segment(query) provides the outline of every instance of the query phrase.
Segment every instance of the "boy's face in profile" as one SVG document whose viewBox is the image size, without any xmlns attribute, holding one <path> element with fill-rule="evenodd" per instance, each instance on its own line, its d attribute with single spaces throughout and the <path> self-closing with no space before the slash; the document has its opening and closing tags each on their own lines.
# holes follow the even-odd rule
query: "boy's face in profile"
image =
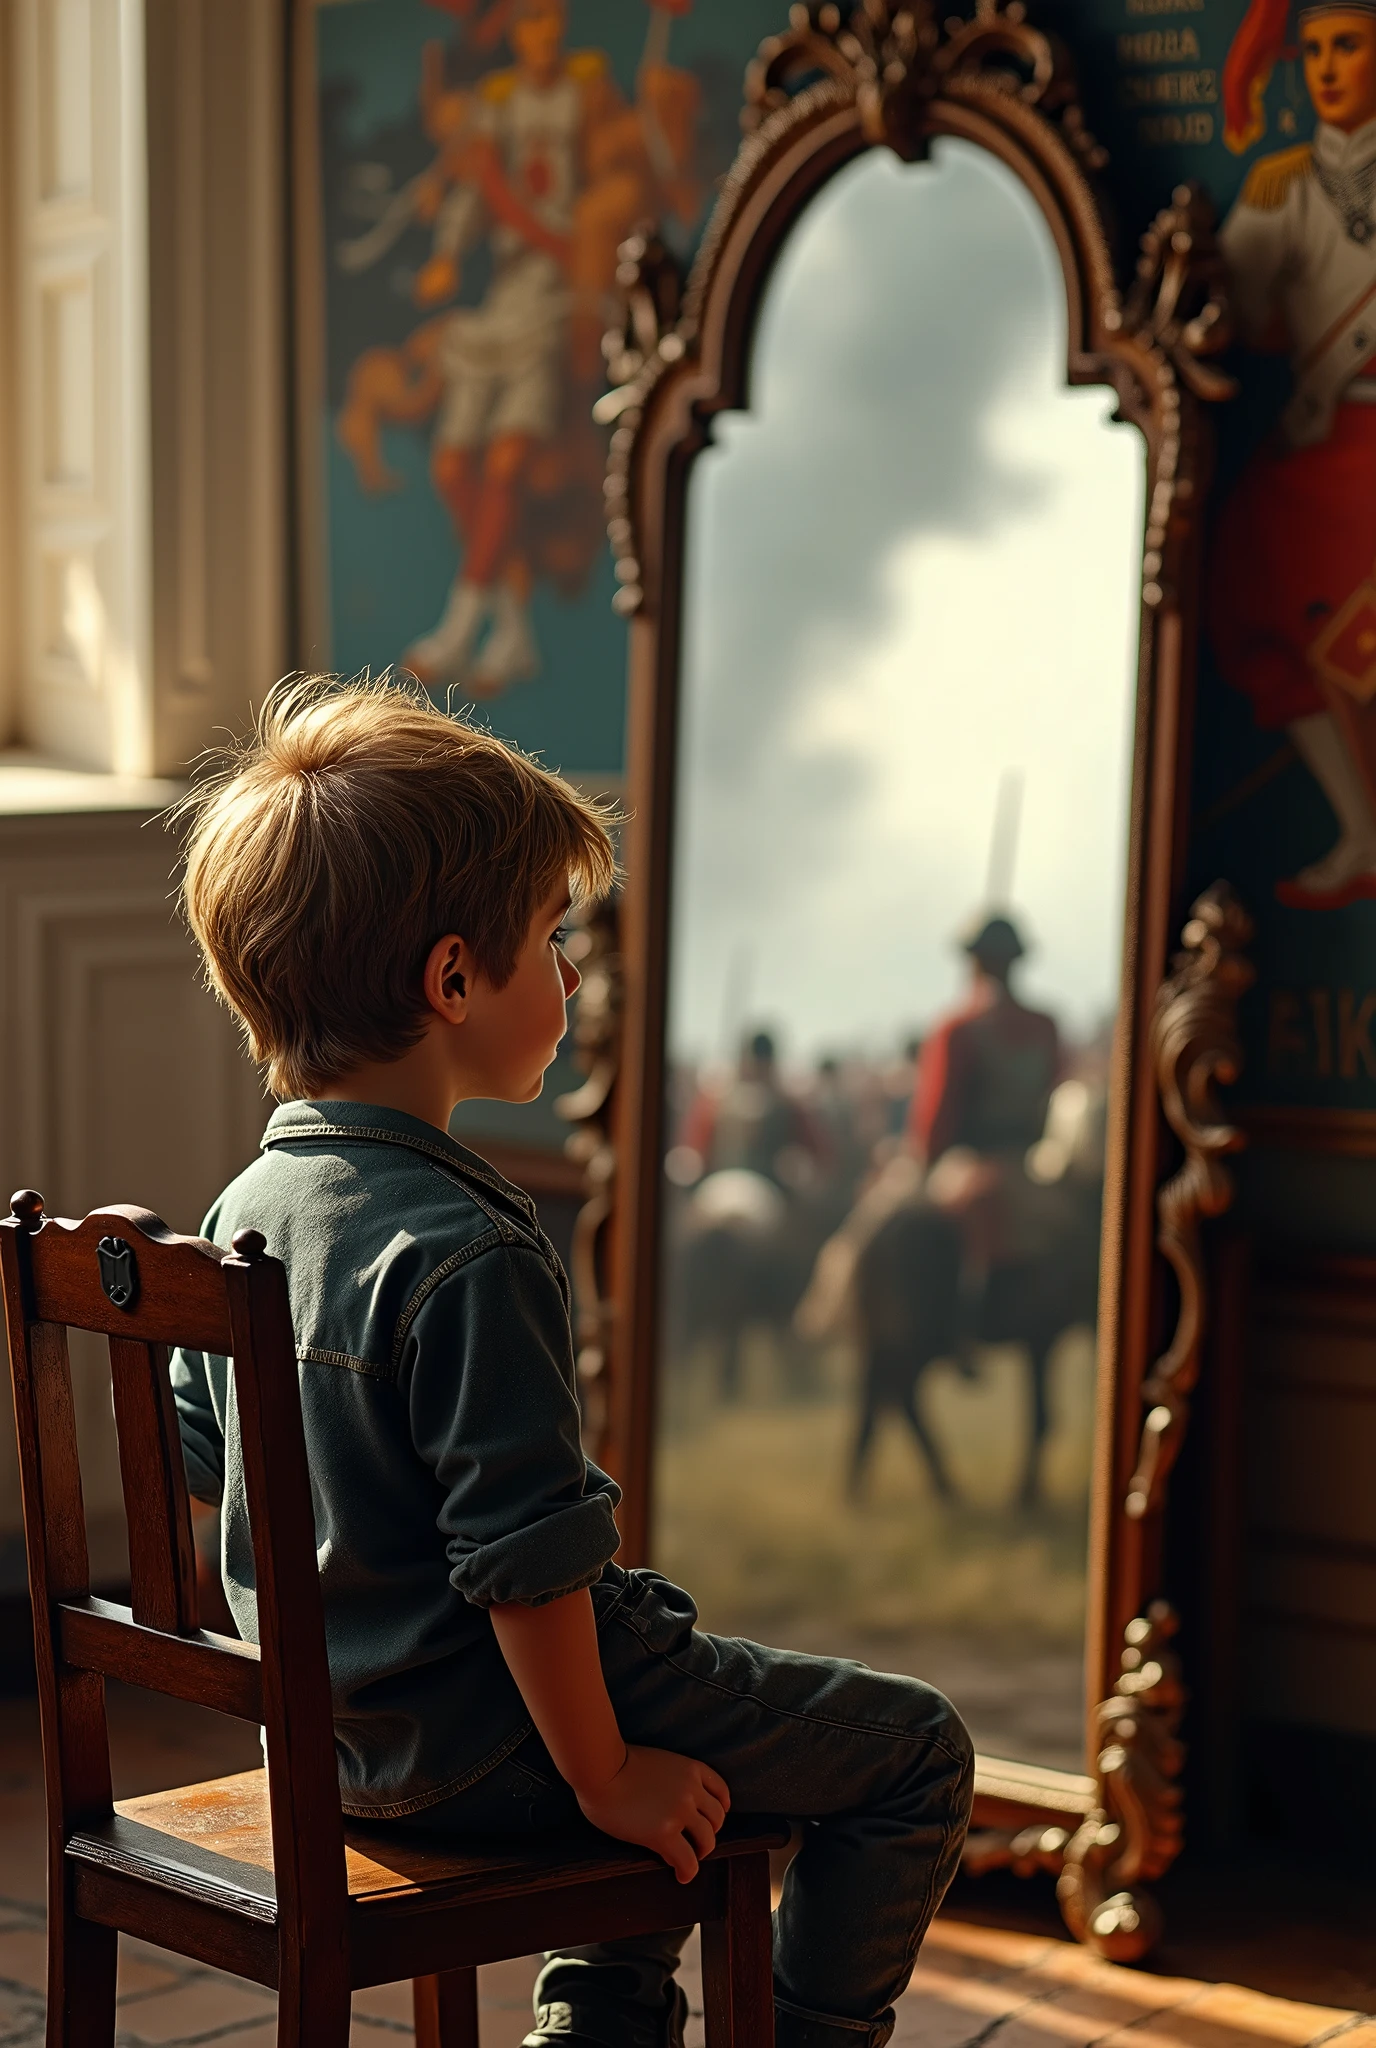
<svg viewBox="0 0 1376 2048">
<path fill-rule="evenodd" d="M 511 978 L 497 990 L 480 973 L 473 975 L 460 1037 L 467 1093 L 472 1097 L 520 1102 L 539 1096 L 546 1071 L 566 1030 L 566 1002 L 580 986 L 580 975 L 562 951 L 563 923 L 571 904 L 568 887 L 561 883 L 536 911 Z"/>
</svg>

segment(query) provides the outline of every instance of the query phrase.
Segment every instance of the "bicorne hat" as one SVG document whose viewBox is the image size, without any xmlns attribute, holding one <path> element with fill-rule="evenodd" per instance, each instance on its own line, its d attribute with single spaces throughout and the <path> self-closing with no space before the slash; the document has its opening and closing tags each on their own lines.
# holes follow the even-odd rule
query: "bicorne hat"
<svg viewBox="0 0 1376 2048">
<path fill-rule="evenodd" d="M 978 917 L 960 941 L 962 950 L 982 965 L 991 968 L 1006 968 L 1025 954 L 1026 949 L 1016 925 L 1005 915 Z"/>
</svg>

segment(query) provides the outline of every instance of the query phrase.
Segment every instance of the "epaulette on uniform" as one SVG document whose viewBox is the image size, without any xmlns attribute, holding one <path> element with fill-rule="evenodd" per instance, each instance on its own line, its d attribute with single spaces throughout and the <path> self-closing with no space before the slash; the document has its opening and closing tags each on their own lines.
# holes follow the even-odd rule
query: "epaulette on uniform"
<svg viewBox="0 0 1376 2048">
<path fill-rule="evenodd" d="M 604 77 L 608 67 L 608 60 L 605 52 L 595 47 L 569 52 L 566 61 L 566 74 L 581 85 Z"/>
<path fill-rule="evenodd" d="M 483 75 L 479 83 L 479 94 L 484 101 L 490 104 L 501 104 L 511 96 L 517 81 L 517 73 L 514 66 Z"/>
<path fill-rule="evenodd" d="M 1309 173 L 1313 152 L 1310 143 L 1303 143 L 1263 157 L 1251 167 L 1244 182 L 1240 196 L 1241 202 L 1259 210 L 1275 210 L 1281 207 L 1295 182 Z"/>
</svg>

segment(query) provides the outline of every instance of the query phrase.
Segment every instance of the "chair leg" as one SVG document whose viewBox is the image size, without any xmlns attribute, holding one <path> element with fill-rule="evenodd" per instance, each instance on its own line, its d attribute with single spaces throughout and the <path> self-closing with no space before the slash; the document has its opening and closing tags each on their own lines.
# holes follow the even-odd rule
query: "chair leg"
<svg viewBox="0 0 1376 2048">
<path fill-rule="evenodd" d="M 351 1989 L 346 1961 L 319 1953 L 304 1952 L 284 1939 L 280 1948 L 276 2048 L 348 2048 L 351 2030 Z"/>
<path fill-rule="evenodd" d="M 46 2048 L 111 2048 L 115 2038 L 118 1935 L 115 1930 L 77 1917 L 62 1900 L 50 1900 Z"/>
<path fill-rule="evenodd" d="M 721 1866 L 724 1883 L 724 1910 L 720 1918 L 703 1922 L 701 1929 L 702 1966 L 707 2048 L 774 2048 L 771 1897 L 768 1853 L 762 1851 L 725 1860 Z"/>
<path fill-rule="evenodd" d="M 479 2048 L 477 1975 L 474 1967 L 465 1967 L 430 1976 L 416 1978 L 413 1983 L 416 2048 Z"/>
</svg>

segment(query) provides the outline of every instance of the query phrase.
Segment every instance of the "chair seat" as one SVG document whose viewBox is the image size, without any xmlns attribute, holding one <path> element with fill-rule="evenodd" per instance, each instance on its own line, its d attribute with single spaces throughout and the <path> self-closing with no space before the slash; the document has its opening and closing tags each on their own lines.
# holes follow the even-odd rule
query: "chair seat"
<svg viewBox="0 0 1376 2048">
<path fill-rule="evenodd" d="M 235 1916 L 269 1939 L 277 1921 L 267 1774 L 259 1770 L 116 1802 L 113 1818 L 72 1835 L 66 1854 L 82 1875 L 81 1893 L 95 1917 L 106 1918 L 101 1894 L 128 1899 L 131 1886 L 174 1894 L 190 1908 L 206 1905 Z M 346 1866 L 351 1918 L 378 1923 L 418 1913 L 428 1917 L 450 1909 L 513 1906 L 523 1897 L 549 1906 L 589 1887 L 661 1893 L 670 1874 L 659 1857 L 613 1840 L 588 1825 L 517 1849 L 484 1843 L 441 1843 L 396 1829 L 346 1823 Z M 763 1816 L 729 1819 L 703 1869 L 739 1855 L 781 1847 L 788 1839 L 788 1824 Z M 696 1885 L 684 1893 L 685 1919 L 694 1918 Z"/>
<path fill-rule="evenodd" d="M 370 1826 L 346 1819 L 347 1884 L 351 1902 L 394 1901 L 443 1893 L 446 1905 L 471 1895 L 512 1896 L 585 1880 L 662 1872 L 664 1865 L 654 1853 L 617 1842 L 589 1826 L 541 1840 L 537 1847 L 507 1849 L 489 1842 L 451 1845 L 389 1827 Z M 267 1903 L 274 1899 L 271 1828 L 265 1769 L 115 1802 L 115 1822 L 75 1837 L 71 1850 L 85 1861 L 85 1848 L 102 1842 L 130 1853 L 138 1844 L 152 1861 L 209 1871 L 212 1860 L 231 1864 L 237 1874 L 251 1873 L 249 1885 L 230 1886 Z M 714 1854 L 719 1857 L 778 1846 L 787 1840 L 787 1824 L 757 1817 L 726 1823 Z"/>
</svg>

